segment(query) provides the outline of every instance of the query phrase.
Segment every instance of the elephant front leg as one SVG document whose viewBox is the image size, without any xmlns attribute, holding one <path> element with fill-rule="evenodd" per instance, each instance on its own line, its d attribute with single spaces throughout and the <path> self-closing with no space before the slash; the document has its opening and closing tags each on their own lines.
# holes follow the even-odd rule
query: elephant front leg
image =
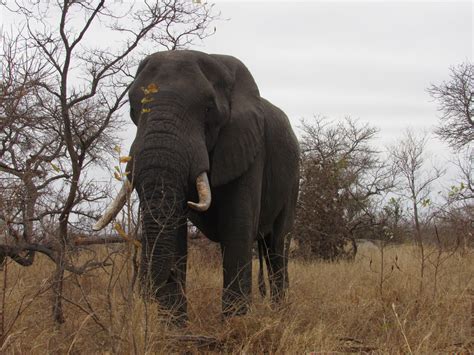
<svg viewBox="0 0 474 355">
<path fill-rule="evenodd" d="M 257 163 L 246 175 L 216 191 L 216 200 L 218 223 L 218 238 L 221 244 L 223 260 L 223 287 L 222 306 L 224 316 L 241 315 L 247 312 L 251 298 L 252 282 L 252 246 L 257 234 L 260 211 L 261 197 L 261 178 L 262 166 Z"/>
<path fill-rule="evenodd" d="M 176 253 L 176 258 L 173 269 L 171 270 L 170 277 L 168 284 L 171 288 L 170 292 L 171 298 L 167 308 L 172 310 L 174 314 L 176 323 L 181 324 L 188 320 L 187 313 L 186 282 L 187 260 L 187 227 L 186 225 L 180 228 L 177 240 Z"/>
<path fill-rule="evenodd" d="M 224 316 L 242 315 L 248 311 L 251 296 L 252 284 L 252 253 L 251 248 L 252 244 L 250 238 L 236 239 L 225 240 L 221 242 L 222 253 L 223 257 L 223 271 L 224 277 L 223 284 L 222 307 Z"/>
<path fill-rule="evenodd" d="M 185 225 L 178 229 L 177 237 L 171 242 L 175 245 L 165 255 L 161 249 L 159 254 L 150 242 L 151 245 L 143 248 L 141 274 L 144 296 L 150 296 L 158 301 L 162 308 L 170 311 L 176 324 L 183 324 L 187 319 L 187 300 L 185 294 L 185 290 L 187 263 L 187 229 Z M 169 264 L 170 266 L 166 279 L 158 280 L 153 279 L 153 275 L 160 274 L 166 266 L 165 265 L 169 262 L 161 263 L 158 261 L 170 258 Z"/>
</svg>

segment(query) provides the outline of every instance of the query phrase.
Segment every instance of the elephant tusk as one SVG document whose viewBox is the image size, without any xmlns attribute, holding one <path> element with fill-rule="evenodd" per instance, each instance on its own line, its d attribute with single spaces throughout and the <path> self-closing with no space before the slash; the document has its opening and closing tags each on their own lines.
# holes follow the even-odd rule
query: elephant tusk
<svg viewBox="0 0 474 355">
<path fill-rule="evenodd" d="M 187 202 L 188 206 L 193 209 L 198 211 L 203 212 L 209 209 L 211 202 L 211 192 L 208 177 L 206 172 L 202 172 L 196 179 L 196 186 L 199 198 L 199 202 L 195 203 L 190 201 Z"/>
<path fill-rule="evenodd" d="M 127 178 L 124 182 L 122 187 L 117 196 L 108 207 L 100 219 L 94 224 L 93 229 L 94 231 L 98 231 L 102 229 L 109 224 L 112 219 L 116 217 L 125 204 L 133 189 L 132 185 Z"/>
</svg>

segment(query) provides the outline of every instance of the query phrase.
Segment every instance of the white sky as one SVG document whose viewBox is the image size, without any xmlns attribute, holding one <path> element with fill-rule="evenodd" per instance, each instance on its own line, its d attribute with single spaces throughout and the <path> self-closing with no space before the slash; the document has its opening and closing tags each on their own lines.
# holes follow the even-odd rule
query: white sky
<svg viewBox="0 0 474 355">
<path fill-rule="evenodd" d="M 311 118 L 315 113 L 341 120 L 346 114 L 379 127 L 381 143 L 390 142 L 407 127 L 431 129 L 437 122 L 436 106 L 425 90 L 431 83 L 438 83 L 448 78 L 448 67 L 472 59 L 473 39 L 473 7 L 471 1 L 457 2 L 453 1 L 439 2 L 332 1 L 292 2 L 217 1 L 216 6 L 222 13 L 222 17 L 231 19 L 216 24 L 217 33 L 196 48 L 207 52 L 231 54 L 241 59 L 251 70 L 260 88 L 261 94 L 283 109 L 289 117 L 294 127 L 298 127 L 300 118 Z"/>
<path fill-rule="evenodd" d="M 424 90 L 431 84 L 448 79 L 448 67 L 473 59 L 473 6 L 471 1 L 418 1 L 299 1 L 233 1 L 215 0 L 215 6 L 227 20 L 215 22 L 217 33 L 191 49 L 234 55 L 243 61 L 254 75 L 262 95 L 284 110 L 296 131 L 301 118 L 309 119 L 314 115 L 323 115 L 333 119 L 342 119 L 347 115 L 380 128 L 378 143 L 381 147 L 394 141 L 408 127 L 431 130 L 437 123 L 436 105 Z M 444 144 L 434 141 L 429 146 L 442 160 L 448 157 L 449 150 Z M 128 126 L 121 135 L 127 139 L 124 147 L 128 148 L 134 137 L 135 130 Z M 15 22 L 13 18 L 3 18 L 2 23 Z M 100 40 L 101 33 L 91 35 Z"/>
</svg>

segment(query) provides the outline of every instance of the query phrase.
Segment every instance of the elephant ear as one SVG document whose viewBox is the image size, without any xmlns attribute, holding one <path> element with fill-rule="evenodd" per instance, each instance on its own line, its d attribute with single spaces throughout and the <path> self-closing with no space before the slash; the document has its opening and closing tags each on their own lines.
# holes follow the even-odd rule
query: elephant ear
<svg viewBox="0 0 474 355">
<path fill-rule="evenodd" d="M 216 144 L 211 156 L 211 182 L 213 186 L 223 185 L 242 175 L 250 166 L 263 146 L 264 136 L 264 119 L 260 93 L 254 80 L 246 66 L 234 57 L 222 55 L 211 55 L 227 67 L 231 76 L 232 86 L 230 96 L 230 120 L 220 129 Z"/>
</svg>

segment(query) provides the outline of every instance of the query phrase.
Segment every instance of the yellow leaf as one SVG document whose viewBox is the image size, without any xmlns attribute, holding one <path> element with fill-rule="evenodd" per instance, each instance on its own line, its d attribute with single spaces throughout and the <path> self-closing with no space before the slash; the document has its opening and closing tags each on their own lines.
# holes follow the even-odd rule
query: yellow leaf
<svg viewBox="0 0 474 355">
<path fill-rule="evenodd" d="M 50 163 L 52 167 L 55 171 L 59 173 L 61 171 L 59 167 L 53 163 L 52 162 Z"/>
<path fill-rule="evenodd" d="M 147 113 L 151 112 L 151 110 L 146 108 L 143 108 L 141 112 L 143 113 Z"/>
<path fill-rule="evenodd" d="M 122 181 L 122 177 L 121 176 L 118 172 L 114 172 L 114 176 L 118 181 Z"/>
<path fill-rule="evenodd" d="M 153 83 L 152 83 L 147 86 L 147 89 L 150 94 L 151 93 L 157 93 L 159 89 L 157 85 Z"/>
<path fill-rule="evenodd" d="M 144 104 L 152 102 L 154 99 L 150 97 L 146 96 L 142 98 L 141 103 Z"/>
<path fill-rule="evenodd" d="M 114 148 L 115 151 L 120 154 L 121 150 L 121 147 L 118 145 L 117 144 Z"/>
<path fill-rule="evenodd" d="M 114 169 L 119 173 L 120 173 L 120 169 L 119 166 L 114 166 Z"/>
<path fill-rule="evenodd" d="M 115 223 L 114 225 L 114 229 L 118 232 L 121 237 L 125 239 L 129 239 L 122 227 L 119 223 Z"/>
<path fill-rule="evenodd" d="M 121 156 L 120 159 L 120 163 L 125 163 L 129 162 L 132 158 L 131 156 Z"/>
<path fill-rule="evenodd" d="M 115 223 L 114 228 L 123 239 L 124 239 L 128 242 L 132 243 L 136 246 L 140 248 L 141 244 L 138 240 L 135 240 L 129 237 L 126 233 L 122 227 L 119 223 Z"/>
</svg>

